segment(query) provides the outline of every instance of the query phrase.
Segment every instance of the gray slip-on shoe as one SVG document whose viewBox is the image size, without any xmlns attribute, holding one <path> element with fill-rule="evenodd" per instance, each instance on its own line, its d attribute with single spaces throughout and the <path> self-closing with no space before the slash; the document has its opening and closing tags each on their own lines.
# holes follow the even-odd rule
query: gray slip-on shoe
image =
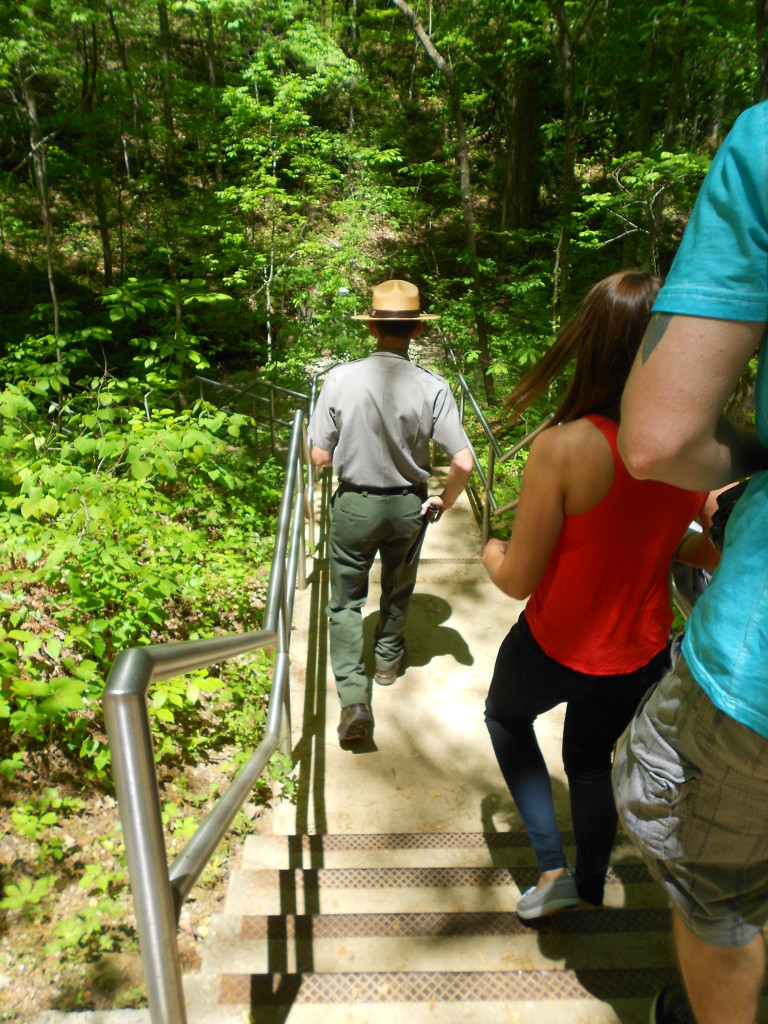
<svg viewBox="0 0 768 1024">
<path fill-rule="evenodd" d="M 543 917 L 558 911 L 577 907 L 579 903 L 575 882 L 571 872 L 546 883 L 538 889 L 534 886 L 527 890 L 521 897 L 517 906 L 517 914 L 523 921 Z"/>
</svg>

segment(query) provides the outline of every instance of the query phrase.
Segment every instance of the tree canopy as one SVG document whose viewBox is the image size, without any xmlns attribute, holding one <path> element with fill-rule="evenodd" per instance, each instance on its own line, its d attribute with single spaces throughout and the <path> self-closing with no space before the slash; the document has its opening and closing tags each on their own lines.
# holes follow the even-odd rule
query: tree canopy
<svg viewBox="0 0 768 1024">
<path fill-rule="evenodd" d="M 417 280 L 432 308 L 443 312 L 445 335 L 465 365 L 479 361 L 489 380 L 502 385 L 534 356 L 558 321 L 596 278 L 622 265 L 666 271 L 709 158 L 740 111 L 766 93 L 764 5 L 724 0 L 672 0 L 640 5 L 620 0 L 480 0 L 470 5 L 350 0 L 91 2 L 52 1 L 7 4 L 0 15 L 1 159 L 0 230 L 7 308 L 0 343 L 7 357 L 26 336 L 53 335 L 62 349 L 74 344 L 121 373 L 134 363 L 180 379 L 204 365 L 300 378 L 319 349 L 340 355 L 355 349 L 344 318 L 365 305 L 375 280 L 396 275 Z"/>
</svg>

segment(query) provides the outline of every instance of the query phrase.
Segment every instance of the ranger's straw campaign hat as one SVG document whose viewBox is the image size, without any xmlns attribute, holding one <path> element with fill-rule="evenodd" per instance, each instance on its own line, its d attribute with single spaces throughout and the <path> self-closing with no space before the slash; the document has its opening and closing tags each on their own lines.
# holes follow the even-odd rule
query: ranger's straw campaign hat
<svg viewBox="0 0 768 1024">
<path fill-rule="evenodd" d="M 373 290 L 373 299 L 371 309 L 363 314 L 355 314 L 352 318 L 356 320 L 367 321 L 385 320 L 422 321 L 438 319 L 439 315 L 422 313 L 420 309 L 419 291 L 415 285 L 403 280 L 390 280 L 376 286 Z"/>
</svg>

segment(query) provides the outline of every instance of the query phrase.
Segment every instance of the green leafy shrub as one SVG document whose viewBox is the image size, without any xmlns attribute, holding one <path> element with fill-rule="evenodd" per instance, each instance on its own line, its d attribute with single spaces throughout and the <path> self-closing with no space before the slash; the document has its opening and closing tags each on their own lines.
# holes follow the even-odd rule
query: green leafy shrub
<svg viewBox="0 0 768 1024">
<path fill-rule="evenodd" d="M 58 392 L 43 373 L 35 379 L 8 384 L 0 396 L 0 537 L 6 561 L 0 574 L 0 718 L 14 743 L 54 744 L 102 776 L 109 762 L 98 709 L 104 682 L 116 653 L 130 646 L 258 627 L 263 584 L 258 568 L 271 554 L 273 516 L 278 503 L 280 468 L 273 461 L 259 467 L 239 441 L 242 430 L 250 437 L 250 420 L 200 402 L 188 409 L 149 403 L 147 381 L 93 378 L 77 390 L 69 388 L 65 403 L 54 413 L 47 396 Z M 200 672 L 192 679 L 169 680 L 152 688 L 151 715 L 163 725 L 181 724 L 177 741 L 193 751 L 198 745 L 199 696 L 222 688 L 215 675 Z M 0 769 L 8 777 L 20 763 L 10 752 Z"/>
</svg>

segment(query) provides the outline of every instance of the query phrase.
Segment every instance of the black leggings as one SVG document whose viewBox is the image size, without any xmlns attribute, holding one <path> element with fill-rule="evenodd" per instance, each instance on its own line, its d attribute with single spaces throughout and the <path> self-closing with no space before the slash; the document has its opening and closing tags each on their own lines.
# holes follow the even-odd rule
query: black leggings
<svg viewBox="0 0 768 1024">
<path fill-rule="evenodd" d="M 662 677 L 668 656 L 665 648 L 640 669 L 626 674 L 596 677 L 567 668 L 545 654 L 532 635 L 523 613 L 500 647 L 486 704 L 486 722 L 501 771 L 528 833 L 541 872 L 568 866 L 554 812 L 550 778 L 533 729 L 535 717 L 566 701 L 562 751 L 564 767 L 569 783 L 572 822 L 576 845 L 575 879 L 579 896 L 591 904 L 602 905 L 604 885 L 618 822 L 611 785 L 612 751 L 647 689 Z"/>
</svg>

